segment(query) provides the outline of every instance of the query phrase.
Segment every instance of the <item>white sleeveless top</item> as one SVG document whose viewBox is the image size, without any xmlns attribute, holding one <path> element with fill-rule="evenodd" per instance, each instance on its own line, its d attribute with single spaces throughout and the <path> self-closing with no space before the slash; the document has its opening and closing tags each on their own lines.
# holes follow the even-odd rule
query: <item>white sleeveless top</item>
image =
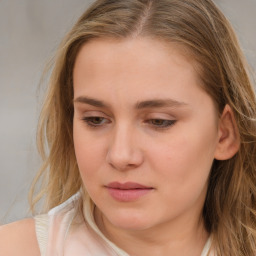
<svg viewBox="0 0 256 256">
<path fill-rule="evenodd" d="M 92 215 L 92 206 L 88 197 L 84 202 L 84 218 L 78 217 L 75 206 L 77 202 L 81 197 L 81 193 L 77 193 L 65 202 L 49 211 L 48 214 L 35 216 L 35 221 L 36 233 L 41 255 L 42 256 L 117 256 L 129 256 L 126 252 L 119 248 L 104 236 L 97 226 Z M 209 238 L 200 256 L 213 256 L 213 254 L 209 252 L 211 243 Z"/>
</svg>

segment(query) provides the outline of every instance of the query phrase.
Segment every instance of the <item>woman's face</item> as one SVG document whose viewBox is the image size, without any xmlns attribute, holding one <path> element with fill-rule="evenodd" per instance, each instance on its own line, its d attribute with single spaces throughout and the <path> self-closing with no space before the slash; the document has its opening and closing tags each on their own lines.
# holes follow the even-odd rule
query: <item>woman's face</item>
<svg viewBox="0 0 256 256">
<path fill-rule="evenodd" d="M 188 228 L 198 222 L 206 196 L 208 176 L 213 162 L 219 137 L 217 115 L 213 100 L 200 86 L 200 80 L 193 67 L 193 61 L 179 53 L 180 49 L 173 45 L 167 45 L 160 41 L 146 38 L 139 38 L 120 41 L 107 39 L 96 39 L 84 45 L 81 49 L 77 57 L 74 69 L 74 142 L 77 161 L 85 188 L 101 213 L 105 224 L 116 228 L 128 230 L 143 230 L 163 225 L 170 225 L 181 224 Z"/>
</svg>

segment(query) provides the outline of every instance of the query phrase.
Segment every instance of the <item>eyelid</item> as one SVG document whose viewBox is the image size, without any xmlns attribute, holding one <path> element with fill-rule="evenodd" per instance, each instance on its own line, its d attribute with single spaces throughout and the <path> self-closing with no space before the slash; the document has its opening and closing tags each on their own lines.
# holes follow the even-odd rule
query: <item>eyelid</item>
<svg viewBox="0 0 256 256">
<path fill-rule="evenodd" d="M 95 110 L 82 110 L 81 113 L 81 115 L 88 117 L 94 116 L 93 117 L 97 116 L 100 117 L 104 117 L 109 118 L 109 116 L 105 113 L 101 111 Z"/>
<path fill-rule="evenodd" d="M 86 117 L 82 117 L 82 121 L 88 125 L 89 127 L 96 128 L 104 127 L 106 125 L 111 122 L 110 120 L 104 117 L 100 116 L 86 116 L 88 117 L 84 116 Z M 95 122 L 96 123 L 92 122 L 96 120 L 97 119 L 98 119 L 99 123 Z M 94 120 L 92 119 L 96 119 Z"/>
<path fill-rule="evenodd" d="M 155 130 L 166 130 L 170 128 L 177 122 L 177 118 L 173 115 L 167 112 L 159 112 L 158 111 L 154 112 L 144 113 L 143 121 L 145 125 L 146 125 L 150 128 L 151 128 Z"/>
<path fill-rule="evenodd" d="M 176 118 L 173 114 L 162 112 L 153 112 L 149 113 L 145 113 L 144 118 L 147 119 L 156 119 L 171 120 L 175 120 Z"/>
<path fill-rule="evenodd" d="M 111 122 L 111 118 L 103 112 L 102 111 L 92 110 L 88 110 L 81 113 L 81 118 L 80 118 L 85 124 L 91 128 L 99 128 L 103 127 L 109 123 Z M 97 124 L 96 118 L 99 122 Z M 99 120 L 101 119 L 102 121 Z M 95 120 L 96 122 L 94 122 Z"/>
<path fill-rule="evenodd" d="M 174 125 L 177 121 L 178 120 L 164 119 L 160 118 L 157 118 L 153 119 L 147 119 L 145 122 L 145 123 L 150 125 L 153 128 L 157 130 L 162 130 L 167 129 Z M 157 124 L 152 121 L 162 121 L 162 124 L 161 122 Z"/>
</svg>

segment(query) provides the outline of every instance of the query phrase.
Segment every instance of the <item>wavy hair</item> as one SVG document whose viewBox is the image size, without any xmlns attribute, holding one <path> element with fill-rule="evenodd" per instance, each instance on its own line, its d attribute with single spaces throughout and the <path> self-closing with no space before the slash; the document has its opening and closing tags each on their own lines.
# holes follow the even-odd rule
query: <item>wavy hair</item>
<svg viewBox="0 0 256 256">
<path fill-rule="evenodd" d="M 61 44 L 55 58 L 49 84 L 48 90 L 41 113 L 38 129 L 38 148 L 43 160 L 43 164 L 35 180 L 31 191 L 32 209 L 41 198 L 45 198 L 45 211 L 63 202 L 81 188 L 82 184 L 74 152 L 72 124 L 73 120 L 73 70 L 75 59 L 82 45 L 94 38 L 111 38 L 122 39 L 134 37 L 150 37 L 183 46 L 196 61 L 196 69 L 203 83 L 203 88 L 214 100 L 220 116 L 225 105 L 229 104 L 234 113 L 239 132 L 241 144 L 239 150 L 235 156 L 228 160 L 222 161 L 214 161 L 209 179 L 208 190 L 202 214 L 207 231 L 211 234 L 214 248 L 218 256 L 255 256 L 256 250 L 256 102 L 254 89 L 249 77 L 248 66 L 241 50 L 236 36 L 229 22 L 211 0 L 98 0 L 83 14 Z M 37 183 L 41 183 L 38 194 L 32 197 Z"/>
</svg>

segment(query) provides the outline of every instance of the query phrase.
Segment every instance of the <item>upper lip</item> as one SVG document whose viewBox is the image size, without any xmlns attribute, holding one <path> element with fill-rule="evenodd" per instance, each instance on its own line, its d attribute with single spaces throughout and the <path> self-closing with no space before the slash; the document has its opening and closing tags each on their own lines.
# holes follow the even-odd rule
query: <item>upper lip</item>
<svg viewBox="0 0 256 256">
<path fill-rule="evenodd" d="M 140 183 L 130 182 L 121 183 L 119 182 L 112 182 L 107 185 L 108 188 L 119 189 L 127 190 L 132 189 L 151 189 L 152 187 L 147 186 L 139 184 Z"/>
</svg>

